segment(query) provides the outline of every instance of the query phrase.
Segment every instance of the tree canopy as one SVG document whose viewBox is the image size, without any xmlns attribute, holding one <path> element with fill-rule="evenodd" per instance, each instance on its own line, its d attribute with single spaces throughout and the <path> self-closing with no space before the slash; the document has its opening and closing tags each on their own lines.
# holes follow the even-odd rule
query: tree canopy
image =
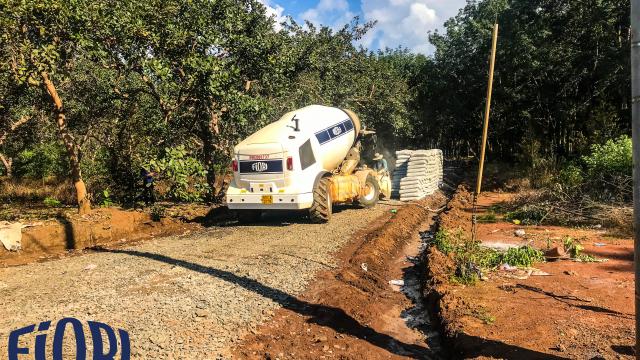
<svg viewBox="0 0 640 360">
<path fill-rule="evenodd" d="M 477 151 L 486 85 L 491 28 L 496 19 L 501 27 L 489 147 L 490 158 L 515 160 L 532 165 L 541 158 L 562 159 L 578 158 L 596 144 L 629 132 L 629 1 L 581 0 L 493 0 L 469 1 L 456 17 L 447 21 L 444 32 L 426 34 L 436 49 L 432 57 L 412 53 L 405 49 L 369 50 L 355 44 L 376 24 L 355 20 L 338 29 L 289 21 L 277 27 L 257 0 L 126 0 L 120 1 L 0 0 L 0 161 L 0 173 L 21 177 L 56 176 L 72 180 L 79 204 L 86 209 L 105 190 L 124 203 L 135 199 L 140 168 L 154 164 L 180 170 L 170 192 L 177 200 L 218 199 L 233 146 L 243 138 L 292 109 L 315 103 L 353 109 L 368 127 L 377 129 L 379 150 L 392 150 L 399 147 L 442 148 L 451 156 L 472 155 Z M 193 183 L 197 193 L 183 191 L 186 183 Z"/>
</svg>

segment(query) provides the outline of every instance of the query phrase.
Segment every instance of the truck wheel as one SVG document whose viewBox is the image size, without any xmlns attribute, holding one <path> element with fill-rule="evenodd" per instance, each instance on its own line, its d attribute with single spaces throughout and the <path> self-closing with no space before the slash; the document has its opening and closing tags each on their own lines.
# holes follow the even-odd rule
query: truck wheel
<svg viewBox="0 0 640 360">
<path fill-rule="evenodd" d="M 365 193 L 363 196 L 359 197 L 358 202 L 364 207 L 372 207 L 376 205 L 379 199 L 380 194 L 380 190 L 379 185 L 376 179 L 372 175 L 368 175 L 365 182 Z"/>
<path fill-rule="evenodd" d="M 262 212 L 261 210 L 237 210 L 236 213 L 237 213 L 238 221 L 243 224 L 248 224 L 255 223 L 259 222 L 261 218 Z"/>
<path fill-rule="evenodd" d="M 329 221 L 331 217 L 332 211 L 332 203 L 330 195 L 329 186 L 329 178 L 322 178 L 319 182 L 313 193 L 313 203 L 309 211 L 309 215 L 312 222 L 317 223 L 325 223 Z"/>
</svg>

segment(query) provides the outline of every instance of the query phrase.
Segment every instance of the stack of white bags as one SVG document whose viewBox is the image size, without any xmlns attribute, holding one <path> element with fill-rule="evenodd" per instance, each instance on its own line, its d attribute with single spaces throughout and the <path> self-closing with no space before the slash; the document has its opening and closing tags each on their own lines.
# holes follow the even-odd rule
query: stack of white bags
<svg viewBox="0 0 640 360">
<path fill-rule="evenodd" d="M 396 161 L 395 168 L 392 179 L 392 197 L 398 198 L 402 201 L 418 200 L 434 193 L 439 187 L 443 180 L 443 160 L 442 151 L 437 149 L 431 150 L 402 150 L 396 152 Z"/>
</svg>

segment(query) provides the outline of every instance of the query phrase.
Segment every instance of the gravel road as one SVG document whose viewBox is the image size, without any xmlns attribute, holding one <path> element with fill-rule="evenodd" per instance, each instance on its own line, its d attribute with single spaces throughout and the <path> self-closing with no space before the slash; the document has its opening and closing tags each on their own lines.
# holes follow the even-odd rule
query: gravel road
<svg viewBox="0 0 640 360">
<path fill-rule="evenodd" d="M 129 331 L 132 344 L 132 358 L 191 359 L 226 358 L 226 349 L 247 332 L 253 331 L 258 324 L 268 320 L 276 308 L 303 291 L 318 271 L 336 266 L 331 254 L 347 243 L 353 233 L 364 227 L 389 208 L 379 205 L 372 209 L 347 209 L 335 214 L 330 223 L 322 225 L 309 224 L 295 216 L 275 217 L 258 226 L 213 227 L 199 232 L 180 236 L 153 239 L 137 246 L 109 249 L 42 263 L 0 269 L 0 354 L 6 354 L 8 333 L 13 330 L 46 320 L 57 321 L 64 317 L 74 317 L 82 321 L 95 320 Z"/>
</svg>

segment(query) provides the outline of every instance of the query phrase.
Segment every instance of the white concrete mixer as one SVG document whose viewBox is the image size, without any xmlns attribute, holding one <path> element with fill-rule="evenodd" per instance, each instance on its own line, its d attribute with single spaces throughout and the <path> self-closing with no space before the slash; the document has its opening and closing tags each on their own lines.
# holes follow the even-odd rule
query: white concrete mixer
<svg viewBox="0 0 640 360">
<path fill-rule="evenodd" d="M 256 221 L 264 210 L 307 209 L 313 222 L 326 222 L 330 219 L 333 203 L 359 202 L 362 206 L 374 206 L 382 194 L 388 197 L 390 193 L 390 180 L 385 171 L 378 172 L 360 163 L 360 137 L 367 132 L 362 130 L 359 118 L 352 111 L 317 105 L 312 105 L 285 114 L 281 119 L 263 128 L 250 136 L 235 147 L 233 163 L 234 178 L 226 193 L 226 202 L 229 208 L 237 210 L 240 219 L 248 222 Z"/>
</svg>

